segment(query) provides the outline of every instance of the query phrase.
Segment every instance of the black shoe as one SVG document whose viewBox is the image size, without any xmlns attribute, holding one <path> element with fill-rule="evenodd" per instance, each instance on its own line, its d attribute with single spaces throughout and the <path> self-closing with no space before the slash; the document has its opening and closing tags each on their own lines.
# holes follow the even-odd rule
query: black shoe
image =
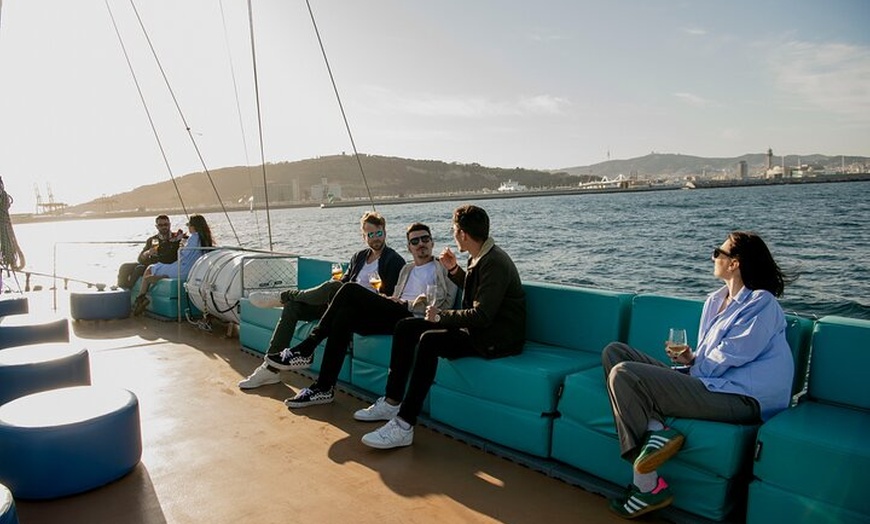
<svg viewBox="0 0 870 524">
<path fill-rule="evenodd" d="M 137 296 L 136 300 L 133 306 L 133 316 L 140 316 L 147 308 L 150 302 L 149 296 L 145 295 Z"/>
<path fill-rule="evenodd" d="M 313 362 L 313 357 L 314 351 L 319 342 L 315 339 L 308 337 L 294 347 L 285 349 L 279 353 L 270 355 L 266 357 L 267 364 L 279 370 L 289 370 L 306 369 L 310 367 Z"/>
<path fill-rule="evenodd" d="M 334 399 L 334 389 L 332 388 L 326 391 L 321 391 L 312 386 L 312 388 L 303 388 L 298 394 L 291 398 L 285 399 L 284 404 L 289 408 L 302 408 L 313 405 L 325 404 L 332 403 Z"/>
</svg>

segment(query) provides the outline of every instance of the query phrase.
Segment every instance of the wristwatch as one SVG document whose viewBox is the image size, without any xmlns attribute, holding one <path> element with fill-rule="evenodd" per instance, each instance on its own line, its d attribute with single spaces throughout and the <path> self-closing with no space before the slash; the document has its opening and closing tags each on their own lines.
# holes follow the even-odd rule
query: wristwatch
<svg viewBox="0 0 870 524">
<path fill-rule="evenodd" d="M 438 323 L 440 323 L 441 319 L 441 318 L 440 314 L 436 314 L 433 320 L 433 322 Z"/>
</svg>

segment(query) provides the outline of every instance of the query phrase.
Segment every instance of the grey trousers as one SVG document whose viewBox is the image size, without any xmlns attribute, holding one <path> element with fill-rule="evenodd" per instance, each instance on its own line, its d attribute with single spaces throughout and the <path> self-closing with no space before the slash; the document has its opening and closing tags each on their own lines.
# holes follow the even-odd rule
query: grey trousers
<svg viewBox="0 0 870 524">
<path fill-rule="evenodd" d="M 710 392 L 701 380 L 673 369 L 661 362 L 620 342 L 613 342 L 602 351 L 602 360 L 607 388 L 620 443 L 622 457 L 629 461 L 634 461 L 643 443 L 649 422 L 652 418 L 664 424 L 666 417 L 677 417 L 736 423 L 760 423 L 760 409 L 756 400 L 745 395 Z"/>
<path fill-rule="evenodd" d="M 284 300 L 281 318 L 275 328 L 266 354 L 277 353 L 290 346 L 297 322 L 301 320 L 307 321 L 319 320 L 326 311 L 329 303 L 342 285 L 342 281 L 328 280 L 315 287 L 304 290 L 289 290 L 281 294 Z"/>
</svg>

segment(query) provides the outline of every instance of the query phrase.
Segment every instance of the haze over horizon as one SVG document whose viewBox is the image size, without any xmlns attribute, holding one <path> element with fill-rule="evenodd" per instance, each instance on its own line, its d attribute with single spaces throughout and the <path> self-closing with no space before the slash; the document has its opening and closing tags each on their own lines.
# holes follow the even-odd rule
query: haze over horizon
<svg viewBox="0 0 870 524">
<path fill-rule="evenodd" d="M 728 2 L 669 0 L 652 4 L 638 0 L 607 3 L 561 0 L 540 3 L 448 0 L 438 3 L 336 0 L 311 4 L 358 149 L 362 153 L 510 168 L 560 169 L 646 155 L 652 151 L 706 157 L 732 157 L 774 149 L 775 154 L 870 156 L 870 39 L 865 26 L 870 17 L 870 3 L 861 0 Z M 72 205 L 170 178 L 103 2 L 1 0 L 0 35 L 0 174 L 15 202 L 12 213 L 33 212 L 35 183 L 45 199 L 49 183 L 56 199 Z M 208 169 L 260 163 L 246 1 L 150 0 L 136 6 Z M 292 161 L 352 151 L 305 3 L 267 0 L 253 7 L 266 162 Z M 203 170 L 128 2 L 109 1 L 174 176 Z"/>
</svg>

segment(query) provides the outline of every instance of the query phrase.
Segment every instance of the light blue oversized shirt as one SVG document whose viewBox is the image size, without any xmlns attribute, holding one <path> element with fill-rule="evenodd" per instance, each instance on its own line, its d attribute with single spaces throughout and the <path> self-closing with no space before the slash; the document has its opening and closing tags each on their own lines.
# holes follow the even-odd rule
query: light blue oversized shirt
<svg viewBox="0 0 870 524">
<path fill-rule="evenodd" d="M 747 395 L 757 400 L 760 406 L 762 420 L 766 420 L 788 406 L 791 398 L 791 387 L 794 371 L 793 357 L 785 335 L 786 323 L 784 313 L 774 295 L 765 290 L 750 290 L 744 287 L 720 314 L 718 312 L 729 291 L 726 286 L 708 295 L 703 308 L 698 337 L 699 342 L 690 374 L 703 382 L 709 391 Z"/>
</svg>

